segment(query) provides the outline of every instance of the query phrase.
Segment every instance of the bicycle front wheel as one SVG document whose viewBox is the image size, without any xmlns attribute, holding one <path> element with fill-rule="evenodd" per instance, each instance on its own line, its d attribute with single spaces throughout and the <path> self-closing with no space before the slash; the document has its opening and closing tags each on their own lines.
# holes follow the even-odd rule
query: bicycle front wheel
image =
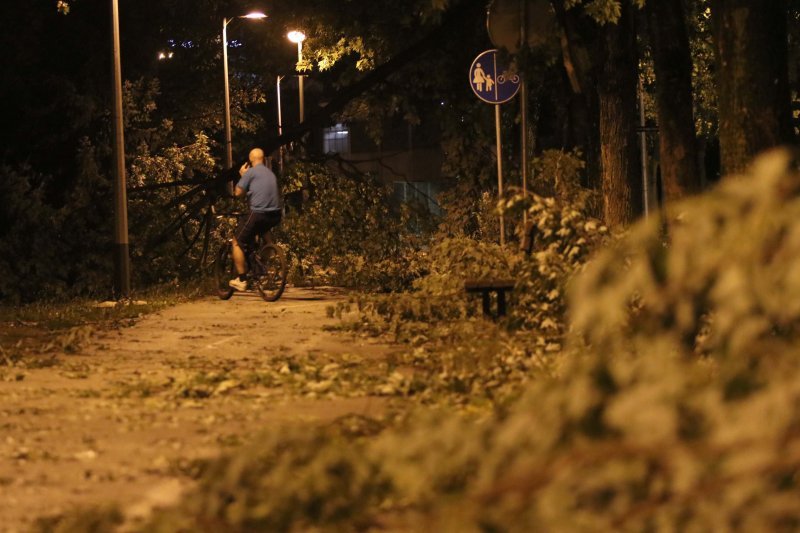
<svg viewBox="0 0 800 533">
<path fill-rule="evenodd" d="M 252 279 L 258 291 L 264 300 L 270 302 L 278 301 L 285 289 L 287 277 L 287 263 L 285 253 L 279 246 L 272 244 L 267 244 L 260 249 L 257 254 L 252 255 L 254 263 L 252 272 L 253 276 Z"/>
<path fill-rule="evenodd" d="M 226 241 L 220 248 L 217 254 L 214 268 L 216 289 L 217 295 L 220 299 L 225 300 L 230 299 L 235 290 L 229 285 L 229 281 L 234 278 L 235 271 L 232 254 L 232 244 Z"/>
</svg>

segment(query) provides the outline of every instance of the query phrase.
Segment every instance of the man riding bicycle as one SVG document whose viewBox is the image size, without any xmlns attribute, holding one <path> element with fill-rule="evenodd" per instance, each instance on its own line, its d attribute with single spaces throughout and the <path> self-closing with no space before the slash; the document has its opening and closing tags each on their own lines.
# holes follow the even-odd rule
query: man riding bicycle
<svg viewBox="0 0 800 533">
<path fill-rule="evenodd" d="M 281 223 L 281 208 L 280 195 L 275 174 L 266 166 L 264 152 L 259 148 L 254 148 L 249 154 L 249 163 L 245 163 L 239 170 L 241 178 L 236 185 L 234 193 L 236 197 L 247 196 L 250 209 L 249 215 L 239 221 L 233 240 L 233 259 L 238 276 L 229 281 L 229 286 L 241 292 L 247 289 L 247 256 L 254 246 L 256 236 L 262 234 Z"/>
</svg>

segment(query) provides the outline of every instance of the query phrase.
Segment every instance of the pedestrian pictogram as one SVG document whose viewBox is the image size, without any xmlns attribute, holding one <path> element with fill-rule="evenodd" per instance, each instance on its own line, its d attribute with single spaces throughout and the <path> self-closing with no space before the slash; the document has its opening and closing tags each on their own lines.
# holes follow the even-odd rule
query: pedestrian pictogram
<svg viewBox="0 0 800 533">
<path fill-rule="evenodd" d="M 493 104 L 502 104 L 512 99 L 518 92 L 521 80 L 514 66 L 501 63 L 497 57 L 497 49 L 482 52 L 473 62 L 469 73 L 470 85 L 473 91 L 481 100 Z"/>
</svg>

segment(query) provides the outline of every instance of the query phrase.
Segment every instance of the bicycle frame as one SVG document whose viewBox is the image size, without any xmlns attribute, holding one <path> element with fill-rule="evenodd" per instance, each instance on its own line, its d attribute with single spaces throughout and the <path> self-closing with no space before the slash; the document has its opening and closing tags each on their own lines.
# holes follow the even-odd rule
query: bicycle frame
<svg viewBox="0 0 800 533">
<path fill-rule="evenodd" d="M 287 273 L 286 254 L 274 240 L 269 229 L 262 234 L 256 236 L 255 245 L 245 255 L 249 277 L 252 284 L 265 301 L 277 301 L 285 290 Z M 232 249 L 235 238 L 231 234 L 224 242 L 217 255 L 214 268 L 217 281 L 217 296 L 222 299 L 229 299 L 233 294 L 233 289 L 229 287 L 228 280 L 237 272 L 233 264 Z M 242 213 L 228 213 L 216 215 L 219 220 L 242 215 Z M 228 228 L 232 234 L 233 224 L 227 221 Z"/>
</svg>

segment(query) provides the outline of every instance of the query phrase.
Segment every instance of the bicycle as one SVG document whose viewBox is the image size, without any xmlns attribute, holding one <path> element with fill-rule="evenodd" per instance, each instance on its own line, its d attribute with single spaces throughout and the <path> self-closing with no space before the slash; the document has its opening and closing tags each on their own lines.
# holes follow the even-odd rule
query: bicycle
<svg viewBox="0 0 800 533">
<path fill-rule="evenodd" d="M 261 236 L 257 236 L 255 245 L 246 257 L 248 268 L 248 289 L 255 288 L 264 300 L 268 302 L 273 302 L 279 299 L 285 290 L 287 278 L 287 264 L 286 255 L 281 246 L 274 242 L 269 230 Z M 215 257 L 214 271 L 218 297 L 223 300 L 229 300 L 235 291 L 228 282 L 238 275 L 234 265 L 232 253 L 233 248 L 232 237 L 228 237 L 222 244 Z M 227 217 L 243 216 L 242 212 L 217 215 L 218 220 L 223 220 Z M 234 233 L 228 222 L 230 233 Z"/>
<path fill-rule="evenodd" d="M 520 76 L 513 71 L 509 71 L 505 71 L 497 77 L 497 84 L 503 84 L 509 81 L 514 84 L 518 84 L 520 81 Z"/>
</svg>

